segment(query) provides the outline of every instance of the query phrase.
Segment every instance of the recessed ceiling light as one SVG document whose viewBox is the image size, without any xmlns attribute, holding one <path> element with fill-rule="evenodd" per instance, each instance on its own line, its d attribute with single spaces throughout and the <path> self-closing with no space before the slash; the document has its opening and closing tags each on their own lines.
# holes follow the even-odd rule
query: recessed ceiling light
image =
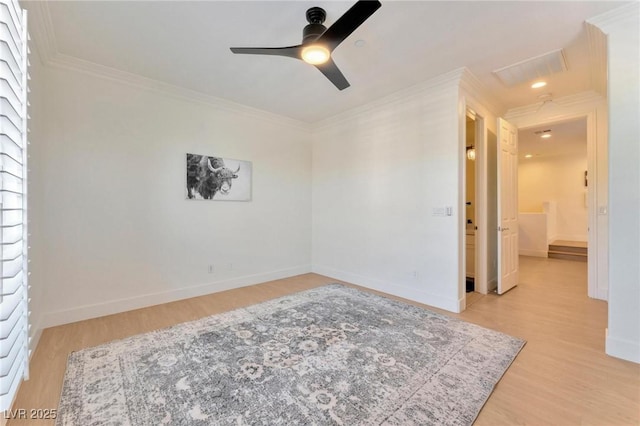
<svg viewBox="0 0 640 426">
<path fill-rule="evenodd" d="M 359 39 L 355 41 L 354 45 L 357 47 L 362 47 L 366 45 L 366 41 L 361 39 Z"/>
<path fill-rule="evenodd" d="M 531 154 L 527 154 L 526 153 L 525 158 L 529 159 L 527 158 L 531 158 L 534 156 Z"/>
<path fill-rule="evenodd" d="M 540 81 L 533 83 L 531 86 L 531 88 L 536 89 L 541 88 L 547 85 L 548 84 L 544 81 Z"/>
<path fill-rule="evenodd" d="M 541 137 L 542 138 L 546 138 L 544 139 L 551 138 L 552 135 L 549 133 L 544 133 L 546 134 L 542 134 Z"/>
</svg>

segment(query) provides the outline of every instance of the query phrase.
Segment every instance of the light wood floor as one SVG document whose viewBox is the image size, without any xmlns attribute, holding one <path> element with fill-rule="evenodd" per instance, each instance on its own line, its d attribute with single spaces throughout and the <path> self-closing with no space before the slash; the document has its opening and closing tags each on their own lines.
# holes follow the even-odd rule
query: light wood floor
<svg viewBox="0 0 640 426">
<path fill-rule="evenodd" d="M 640 366 L 605 355 L 604 348 L 607 308 L 606 302 L 588 299 L 586 286 L 587 264 L 554 259 L 521 257 L 520 284 L 503 296 L 491 295 L 479 297 L 460 315 L 445 313 L 496 330 L 526 339 L 527 343 L 494 391 L 476 421 L 476 425 L 638 425 L 640 421 Z M 110 316 L 47 329 L 43 333 L 32 360 L 31 379 L 22 385 L 14 408 L 57 408 L 68 352 L 255 303 L 290 293 L 337 281 L 319 275 L 308 274 L 300 276 Z M 36 421 L 31 424 L 46 425 L 54 422 Z M 19 421 L 9 421 L 10 426 L 27 423 Z"/>
</svg>

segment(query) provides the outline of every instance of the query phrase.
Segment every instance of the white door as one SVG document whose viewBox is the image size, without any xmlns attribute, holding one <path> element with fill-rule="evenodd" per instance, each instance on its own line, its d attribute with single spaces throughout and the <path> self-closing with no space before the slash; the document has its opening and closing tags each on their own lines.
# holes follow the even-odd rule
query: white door
<svg viewBox="0 0 640 426">
<path fill-rule="evenodd" d="M 517 167 L 518 163 L 517 128 L 500 117 L 498 123 L 498 159 L 497 164 L 498 194 L 498 283 L 497 288 L 498 294 L 502 294 L 516 286 L 518 282 L 518 203 L 517 195 L 518 183 Z"/>
</svg>

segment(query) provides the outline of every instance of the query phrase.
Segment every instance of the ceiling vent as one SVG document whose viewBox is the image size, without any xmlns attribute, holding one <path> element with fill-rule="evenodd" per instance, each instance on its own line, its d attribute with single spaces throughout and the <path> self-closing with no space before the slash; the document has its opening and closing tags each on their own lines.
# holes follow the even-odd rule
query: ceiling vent
<svg viewBox="0 0 640 426">
<path fill-rule="evenodd" d="M 509 87 L 532 81 L 555 73 L 566 71 L 567 67 L 562 48 L 548 53 L 525 60 L 493 71 L 502 82 Z"/>
</svg>

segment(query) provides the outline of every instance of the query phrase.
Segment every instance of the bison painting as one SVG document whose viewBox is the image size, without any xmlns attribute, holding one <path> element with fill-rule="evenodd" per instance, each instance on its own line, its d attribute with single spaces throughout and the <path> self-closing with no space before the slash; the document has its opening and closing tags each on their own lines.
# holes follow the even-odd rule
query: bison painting
<svg viewBox="0 0 640 426">
<path fill-rule="evenodd" d="M 223 158 L 193 154 L 187 154 L 187 159 L 186 170 L 187 174 L 186 187 L 188 199 L 204 199 L 209 200 L 213 199 L 218 195 L 217 199 L 242 200 L 249 200 L 248 196 L 240 193 L 249 193 L 248 189 L 250 181 L 251 163 L 242 161 L 230 160 L 238 163 L 236 168 L 232 169 L 227 167 Z M 243 163 L 245 164 L 245 172 L 243 177 L 247 180 L 241 187 L 235 197 L 231 196 L 234 180 L 238 179 Z"/>
</svg>

